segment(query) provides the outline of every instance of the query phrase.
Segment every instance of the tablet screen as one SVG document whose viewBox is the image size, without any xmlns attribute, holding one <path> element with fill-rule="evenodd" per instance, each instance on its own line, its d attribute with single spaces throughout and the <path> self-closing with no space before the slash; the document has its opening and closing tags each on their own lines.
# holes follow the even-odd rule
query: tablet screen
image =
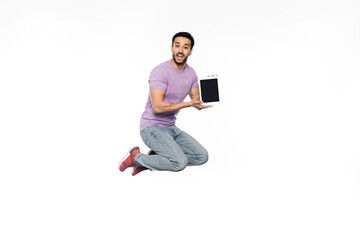
<svg viewBox="0 0 360 240">
<path fill-rule="evenodd" d="M 200 88 L 202 100 L 204 103 L 211 102 L 218 102 L 220 101 L 219 96 L 218 83 L 218 79 L 216 78 L 210 78 L 212 79 L 208 79 L 200 80 Z"/>
</svg>

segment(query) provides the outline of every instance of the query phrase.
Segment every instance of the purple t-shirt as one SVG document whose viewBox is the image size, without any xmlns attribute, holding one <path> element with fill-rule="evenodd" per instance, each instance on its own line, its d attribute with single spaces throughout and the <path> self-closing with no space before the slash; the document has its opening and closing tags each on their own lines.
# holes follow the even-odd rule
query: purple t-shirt
<svg viewBox="0 0 360 240">
<path fill-rule="evenodd" d="M 174 103 L 183 102 L 186 97 L 189 93 L 192 88 L 198 88 L 198 78 L 195 71 L 187 64 L 183 71 L 178 70 L 172 63 L 170 59 L 154 68 L 150 74 L 149 81 L 149 85 L 150 89 L 159 89 L 166 90 L 164 97 L 164 101 Z M 149 94 L 147 102 L 144 113 L 142 115 L 140 123 L 140 131 L 148 127 L 153 125 L 162 126 L 166 127 L 174 125 L 176 120 L 176 116 L 180 110 L 162 113 L 156 113 L 153 111 L 151 99 Z"/>
</svg>

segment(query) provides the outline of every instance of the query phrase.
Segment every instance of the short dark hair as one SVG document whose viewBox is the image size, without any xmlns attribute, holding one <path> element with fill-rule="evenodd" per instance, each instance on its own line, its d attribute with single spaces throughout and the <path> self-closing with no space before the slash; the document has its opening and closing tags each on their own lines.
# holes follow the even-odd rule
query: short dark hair
<svg viewBox="0 0 360 240">
<path fill-rule="evenodd" d="M 176 38 L 179 37 L 184 37 L 189 39 L 190 41 L 191 39 L 191 45 L 190 49 L 192 49 L 195 43 L 193 36 L 190 33 L 186 32 L 180 32 L 178 33 L 177 33 L 173 36 L 172 41 L 172 45 L 173 45 Z"/>
</svg>

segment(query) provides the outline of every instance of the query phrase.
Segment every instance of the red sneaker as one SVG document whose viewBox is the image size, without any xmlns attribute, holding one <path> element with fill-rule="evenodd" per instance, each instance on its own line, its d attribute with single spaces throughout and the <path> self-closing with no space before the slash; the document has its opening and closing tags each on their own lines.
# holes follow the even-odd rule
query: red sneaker
<svg viewBox="0 0 360 240">
<path fill-rule="evenodd" d="M 143 166 L 138 166 L 140 165 L 134 167 L 132 172 L 132 176 L 134 176 L 141 172 L 145 170 L 150 170 L 151 172 L 151 169 L 149 169 Z M 154 151 L 150 150 L 147 154 L 148 155 L 155 155 L 156 153 Z"/>
<path fill-rule="evenodd" d="M 133 167 L 137 166 L 134 160 L 135 156 L 138 154 L 140 154 L 140 150 L 138 146 L 134 146 L 136 147 L 131 148 L 125 156 L 120 162 L 119 165 L 119 169 L 122 173 L 124 171 L 129 167 Z"/>
<path fill-rule="evenodd" d="M 136 166 L 134 167 L 132 172 L 132 176 L 134 176 L 141 172 L 145 170 L 147 170 L 149 169 L 143 166 L 137 165 L 139 166 Z"/>
</svg>

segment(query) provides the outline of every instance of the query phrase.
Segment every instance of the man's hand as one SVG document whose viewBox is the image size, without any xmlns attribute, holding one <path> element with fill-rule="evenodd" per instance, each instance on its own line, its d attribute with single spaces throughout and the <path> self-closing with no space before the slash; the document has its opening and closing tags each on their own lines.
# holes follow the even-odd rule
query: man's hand
<svg viewBox="0 0 360 240">
<path fill-rule="evenodd" d="M 202 110 L 202 109 L 211 107 L 214 105 L 200 105 L 204 102 L 202 101 L 198 101 L 192 100 L 191 102 L 191 106 L 197 109 L 198 110 Z"/>
</svg>

